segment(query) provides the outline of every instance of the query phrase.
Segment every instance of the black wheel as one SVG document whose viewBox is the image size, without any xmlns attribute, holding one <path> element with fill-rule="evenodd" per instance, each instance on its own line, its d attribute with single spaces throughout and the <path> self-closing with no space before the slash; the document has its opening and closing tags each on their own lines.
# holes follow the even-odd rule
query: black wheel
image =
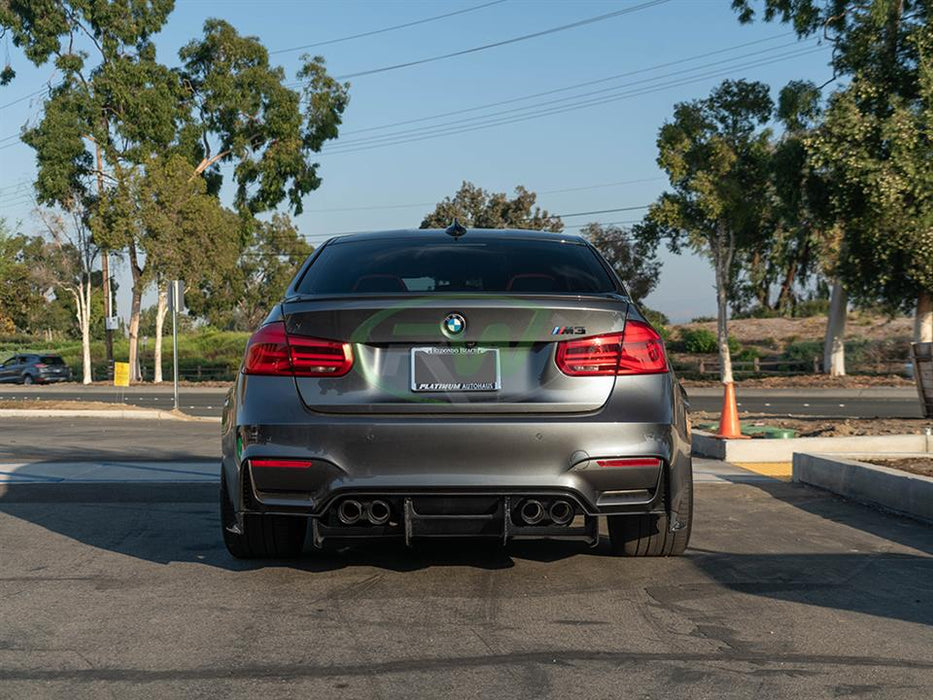
<svg viewBox="0 0 933 700">
<path fill-rule="evenodd" d="M 232 532 L 230 527 L 236 524 L 235 510 L 228 496 L 225 474 L 222 468 L 221 473 L 220 502 L 221 524 L 224 544 L 232 556 L 243 559 L 266 558 L 289 558 L 298 556 L 302 551 L 308 522 L 303 517 L 289 516 L 247 514 L 243 519 L 242 533 Z"/>
<path fill-rule="evenodd" d="M 32 385 L 34 384 L 34 380 L 31 374 L 24 374 L 23 377 L 23 382 L 21 382 L 25 385 Z"/>
<path fill-rule="evenodd" d="M 693 486 L 692 478 L 688 481 L 685 512 L 681 514 L 686 521 L 686 527 L 674 532 L 670 531 L 668 514 L 623 515 L 607 517 L 611 549 L 616 556 L 680 556 L 686 549 L 691 535 L 693 512 Z"/>
</svg>

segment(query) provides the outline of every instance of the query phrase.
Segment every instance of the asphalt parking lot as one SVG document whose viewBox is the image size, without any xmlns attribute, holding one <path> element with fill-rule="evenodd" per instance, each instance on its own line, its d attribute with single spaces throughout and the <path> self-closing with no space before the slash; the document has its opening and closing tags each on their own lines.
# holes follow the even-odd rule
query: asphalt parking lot
<svg viewBox="0 0 933 700">
<path fill-rule="evenodd" d="M 0 697 L 213 696 L 438 697 L 706 697 L 928 697 L 933 691 L 933 528 L 716 462 L 698 462 L 696 530 L 686 557 L 675 559 L 621 559 L 610 557 L 604 542 L 594 549 L 557 543 L 493 546 L 370 547 L 325 554 L 309 552 L 300 560 L 247 563 L 230 559 L 220 540 L 210 449 L 216 450 L 216 424 L 171 423 L 171 440 L 161 428 L 93 433 L 97 422 L 78 418 L 68 428 L 46 427 L 46 442 L 26 448 L 10 447 L 10 434 L 28 436 L 24 423 L 3 419 L 0 434 L 0 462 L 37 466 L 62 460 L 53 445 L 86 434 L 82 461 L 131 466 L 129 449 L 170 467 L 184 454 L 203 463 L 204 479 L 175 484 L 160 471 L 123 484 L 55 483 L 13 474 L 0 487 Z"/>
</svg>

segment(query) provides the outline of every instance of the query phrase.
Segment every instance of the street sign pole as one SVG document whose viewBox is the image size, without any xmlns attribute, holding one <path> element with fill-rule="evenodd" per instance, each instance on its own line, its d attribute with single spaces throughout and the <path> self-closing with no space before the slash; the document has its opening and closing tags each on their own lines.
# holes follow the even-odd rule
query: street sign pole
<svg viewBox="0 0 933 700">
<path fill-rule="evenodd" d="M 172 319 L 173 341 L 173 371 L 174 393 L 174 410 L 179 411 L 178 383 L 179 377 L 178 349 L 177 326 L 177 314 L 179 303 L 179 281 L 175 280 L 171 282 L 173 287 L 172 302 Z"/>
</svg>

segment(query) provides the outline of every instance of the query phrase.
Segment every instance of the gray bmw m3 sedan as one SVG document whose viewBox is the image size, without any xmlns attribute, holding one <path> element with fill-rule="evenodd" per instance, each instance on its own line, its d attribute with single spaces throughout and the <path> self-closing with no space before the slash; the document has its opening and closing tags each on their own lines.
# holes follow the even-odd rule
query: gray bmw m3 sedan
<svg viewBox="0 0 933 700">
<path fill-rule="evenodd" d="M 683 391 L 670 367 L 661 338 L 639 311 L 610 267 L 583 236 L 520 230 L 467 230 L 456 224 L 445 230 L 404 230 L 333 238 L 316 249 L 297 273 L 286 293 L 248 342 L 239 377 L 228 395 L 222 422 L 221 518 L 225 544 L 234 557 L 285 557 L 300 554 L 309 536 L 313 548 L 389 538 L 411 544 L 427 538 L 489 538 L 504 542 L 538 537 L 599 542 L 599 518 L 605 516 L 612 553 L 653 557 L 682 554 L 690 537 L 693 501 L 690 438 Z"/>
</svg>

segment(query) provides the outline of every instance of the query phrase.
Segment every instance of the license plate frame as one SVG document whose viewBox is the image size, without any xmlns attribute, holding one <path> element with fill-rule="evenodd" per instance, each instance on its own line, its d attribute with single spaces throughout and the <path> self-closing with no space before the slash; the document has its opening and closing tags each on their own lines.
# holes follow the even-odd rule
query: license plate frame
<svg viewBox="0 0 933 700">
<path fill-rule="evenodd" d="M 410 348 L 410 387 L 412 392 L 420 393 L 481 392 L 495 392 L 501 390 L 501 369 L 499 348 L 450 346 L 423 346 Z M 463 376 L 457 377 L 451 367 L 444 367 L 445 360 L 440 358 L 452 358 L 448 361 L 453 363 L 453 358 L 469 355 L 488 355 L 492 356 L 494 375 L 487 371 L 477 382 Z M 450 381 L 419 381 L 419 366 L 425 371 L 424 364 L 418 362 L 419 356 L 430 356 L 435 367 L 448 371 Z M 438 379 L 434 377 L 420 377 L 424 380 Z"/>
</svg>

